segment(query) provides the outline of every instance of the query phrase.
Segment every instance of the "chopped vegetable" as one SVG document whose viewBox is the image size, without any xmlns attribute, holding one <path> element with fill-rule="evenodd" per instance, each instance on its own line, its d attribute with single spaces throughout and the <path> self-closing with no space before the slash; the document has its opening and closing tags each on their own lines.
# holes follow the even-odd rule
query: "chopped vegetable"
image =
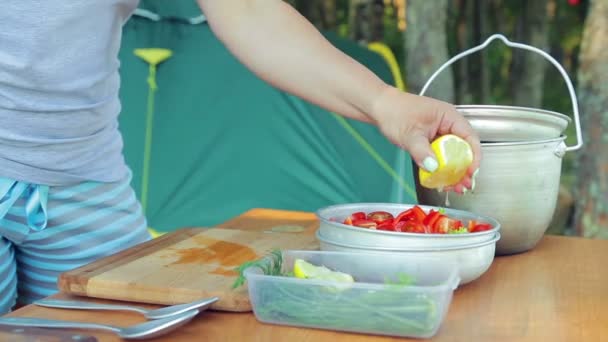
<svg viewBox="0 0 608 342">
<path fill-rule="evenodd" d="M 467 233 L 469 232 L 467 228 L 468 227 L 460 227 L 460 228 L 452 230 L 453 231 L 448 232 L 448 234 L 460 234 Z"/>
<path fill-rule="evenodd" d="M 395 216 L 388 212 L 384 211 L 376 211 L 366 214 L 363 212 L 356 212 L 345 218 L 341 223 L 364 228 L 400 232 L 434 234 L 456 234 L 482 232 L 493 229 L 491 224 L 470 220 L 466 226 L 461 220 L 448 217 L 443 208 L 436 210 L 432 209 L 427 213 L 420 206 L 416 205 L 411 208 L 401 212 Z"/>
<path fill-rule="evenodd" d="M 375 221 L 367 219 L 361 219 L 357 220 L 353 220 L 352 223 L 354 225 L 360 227 L 375 229 L 377 228 L 377 224 Z"/>
<path fill-rule="evenodd" d="M 367 215 L 367 219 L 372 220 L 377 223 L 379 224 L 389 220 L 393 220 L 394 218 L 392 214 L 388 212 L 384 211 L 374 211 L 376 212 L 372 212 Z"/>
</svg>

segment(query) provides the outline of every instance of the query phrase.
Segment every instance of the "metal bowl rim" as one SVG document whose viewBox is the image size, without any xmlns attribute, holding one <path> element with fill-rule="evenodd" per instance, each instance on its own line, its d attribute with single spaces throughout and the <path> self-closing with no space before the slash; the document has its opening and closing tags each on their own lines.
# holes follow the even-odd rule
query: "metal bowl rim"
<svg viewBox="0 0 608 342">
<path fill-rule="evenodd" d="M 508 142 L 485 142 L 481 143 L 481 147 L 487 147 L 491 148 L 496 147 L 505 147 L 525 145 L 537 145 L 551 143 L 557 143 L 565 140 L 568 137 L 565 135 L 561 135 L 560 137 L 548 139 L 536 140 L 528 140 Z"/>
<path fill-rule="evenodd" d="M 318 209 L 315 213 L 318 219 L 329 225 L 336 226 L 341 229 L 346 229 L 355 231 L 359 233 L 363 232 L 375 235 L 380 235 L 426 239 L 438 238 L 441 239 L 465 239 L 471 237 L 477 237 L 494 233 L 499 231 L 501 227 L 500 223 L 495 219 L 488 216 L 475 214 L 468 211 L 450 208 L 444 208 L 436 206 L 417 204 L 383 203 L 363 202 L 361 203 L 335 204 Z M 368 206 L 373 205 L 400 207 L 405 206 L 402 211 L 412 208 L 417 205 L 423 209 L 432 209 L 436 210 L 441 209 L 465 216 L 477 216 L 493 226 L 491 230 L 480 232 L 461 234 L 437 234 L 397 232 L 378 230 L 363 230 L 364 228 L 347 225 L 337 221 L 331 221 L 321 215 L 322 211 L 352 205 Z"/>
<path fill-rule="evenodd" d="M 549 110 L 537 108 L 520 106 L 493 105 L 479 105 L 470 104 L 466 105 L 456 105 L 455 108 L 458 109 L 481 109 L 502 110 L 506 110 L 526 112 L 532 112 L 550 115 L 565 120 L 568 124 L 572 122 L 572 119 L 568 116 L 564 114 L 557 112 Z M 465 113 L 464 116 L 470 115 Z"/>
<path fill-rule="evenodd" d="M 472 249 L 487 246 L 485 245 L 495 244 L 501 237 L 500 233 L 496 232 L 493 238 L 489 240 L 466 245 L 451 246 L 445 247 L 410 248 L 398 249 L 400 248 L 393 248 L 368 246 L 352 244 L 345 244 L 326 239 L 320 235 L 320 231 L 318 229 L 315 236 L 319 241 L 331 244 L 339 247 L 359 249 L 369 251 L 405 252 L 438 252 L 460 250 Z"/>
</svg>

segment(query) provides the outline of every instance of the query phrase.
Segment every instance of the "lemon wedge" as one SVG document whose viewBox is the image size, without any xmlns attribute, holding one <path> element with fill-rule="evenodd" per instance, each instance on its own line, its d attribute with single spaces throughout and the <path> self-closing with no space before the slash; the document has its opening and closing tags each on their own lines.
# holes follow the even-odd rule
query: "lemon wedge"
<svg viewBox="0 0 608 342">
<path fill-rule="evenodd" d="M 293 270 L 295 278 L 308 279 L 314 279 L 334 281 L 336 282 L 353 283 L 355 279 L 349 274 L 345 273 L 331 270 L 324 266 L 317 266 L 310 263 L 302 259 L 296 259 L 294 262 L 294 266 Z"/>
<path fill-rule="evenodd" d="M 455 135 L 449 134 L 438 138 L 431 143 L 431 148 L 437 157 L 438 167 L 435 172 L 431 173 L 423 169 L 419 169 L 419 179 L 422 186 L 433 189 L 438 189 L 457 184 L 465 175 L 468 168 L 471 164 L 473 160 L 473 153 L 470 145 L 463 139 Z"/>
</svg>

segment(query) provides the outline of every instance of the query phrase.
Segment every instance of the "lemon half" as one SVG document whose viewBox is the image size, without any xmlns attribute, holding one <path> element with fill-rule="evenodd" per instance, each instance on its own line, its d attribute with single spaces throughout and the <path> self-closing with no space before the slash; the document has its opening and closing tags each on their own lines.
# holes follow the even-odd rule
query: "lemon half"
<svg viewBox="0 0 608 342">
<path fill-rule="evenodd" d="M 317 266 L 310 263 L 302 259 L 296 259 L 294 262 L 294 266 L 293 270 L 295 278 L 310 279 L 314 279 L 325 280 L 350 283 L 354 282 L 354 278 L 349 274 L 341 272 L 331 270 L 324 266 Z"/>
<path fill-rule="evenodd" d="M 431 173 L 421 168 L 419 170 L 419 179 L 422 186 L 429 188 L 436 189 L 454 185 L 460 182 L 466 173 L 473 160 L 473 154 L 470 144 L 463 139 L 455 135 L 448 134 L 438 138 L 431 143 L 431 148 L 437 157 L 438 167 L 436 171 Z"/>
</svg>

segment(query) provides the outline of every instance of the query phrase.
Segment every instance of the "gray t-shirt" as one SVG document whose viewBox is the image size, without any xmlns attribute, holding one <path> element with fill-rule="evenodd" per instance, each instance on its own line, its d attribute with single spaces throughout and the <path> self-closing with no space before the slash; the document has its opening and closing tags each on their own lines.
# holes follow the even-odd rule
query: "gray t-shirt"
<svg viewBox="0 0 608 342">
<path fill-rule="evenodd" d="M 118 56 L 122 27 L 138 4 L 138 0 L 3 0 L 0 5 L 0 177 L 48 185 L 64 185 L 82 181 L 115 181 L 125 176 L 127 170 L 122 153 L 122 139 L 118 130 L 118 115 L 121 109 L 118 94 L 119 89 Z"/>
</svg>

